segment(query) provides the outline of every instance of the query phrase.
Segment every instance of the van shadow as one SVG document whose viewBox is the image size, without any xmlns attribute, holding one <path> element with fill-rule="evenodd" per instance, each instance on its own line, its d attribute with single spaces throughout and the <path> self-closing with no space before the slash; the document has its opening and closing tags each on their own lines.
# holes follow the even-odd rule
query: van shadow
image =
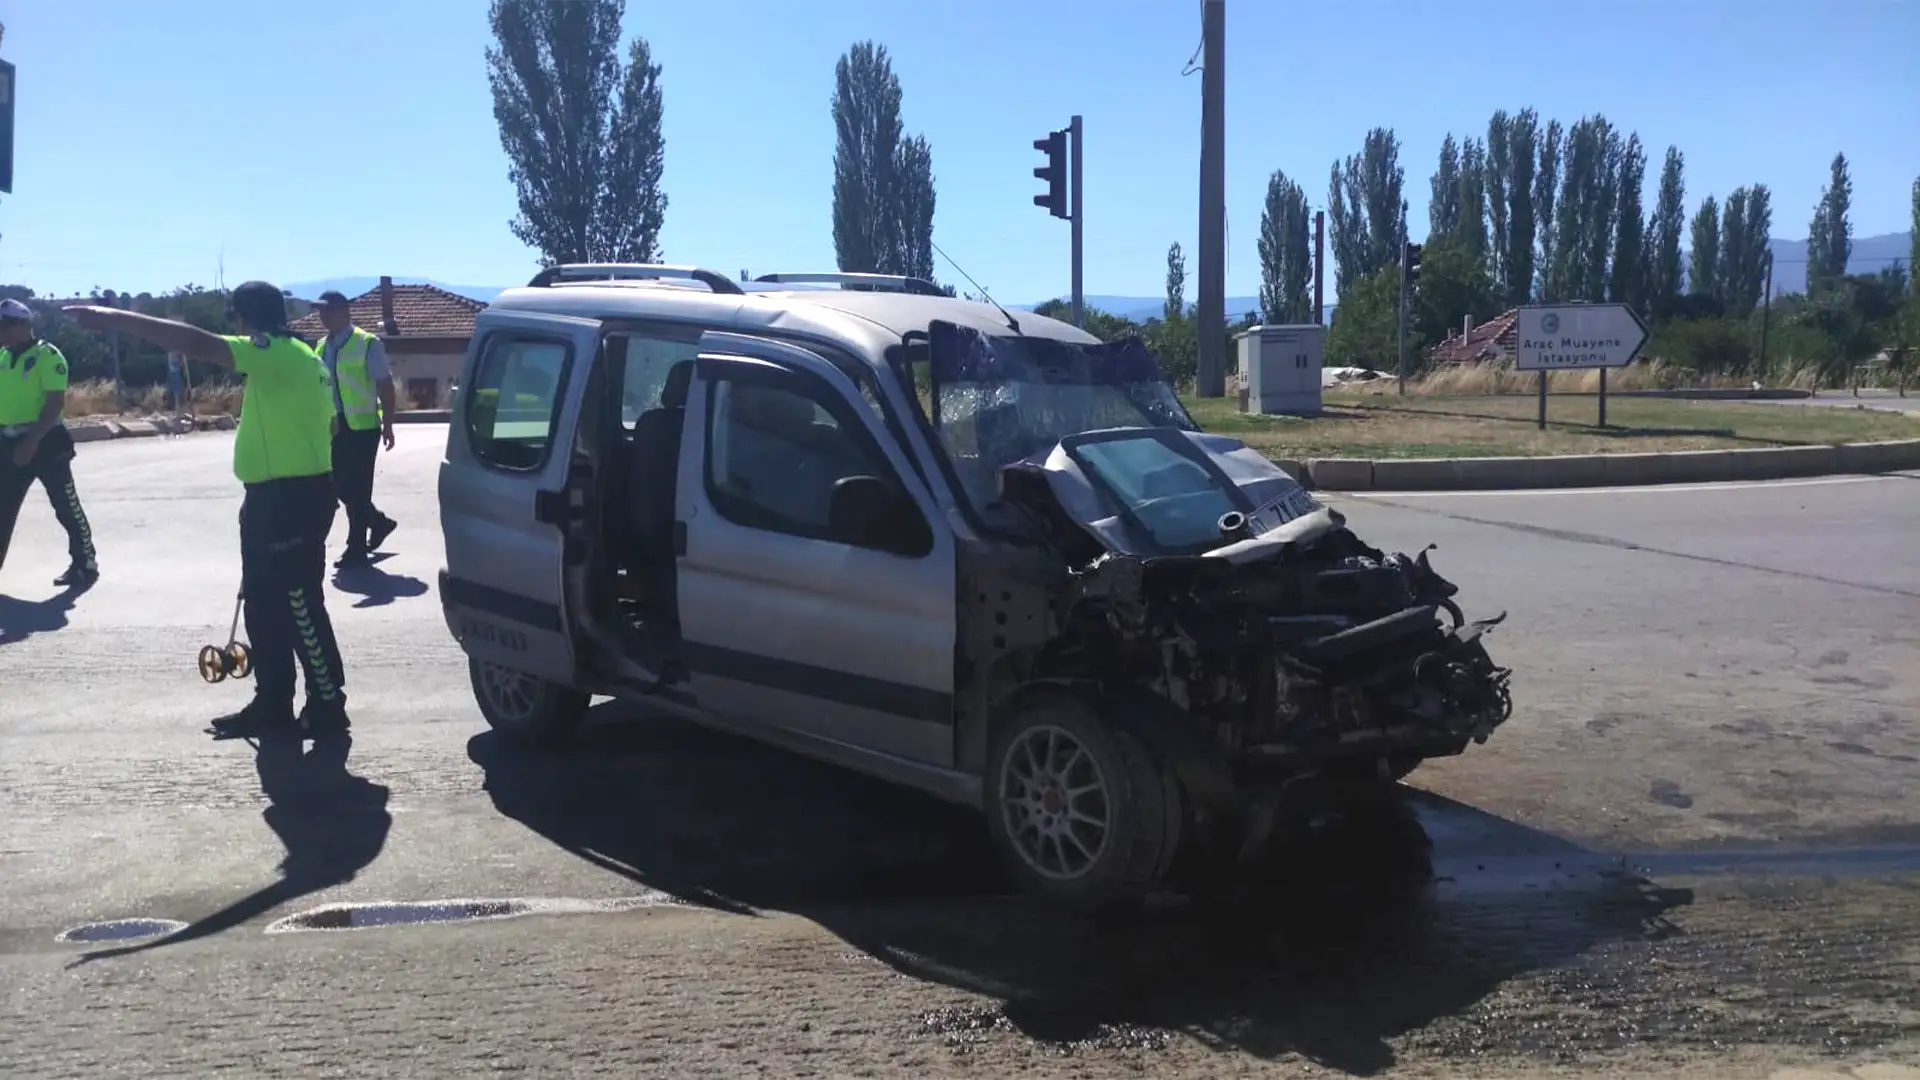
<svg viewBox="0 0 1920 1080">
<path fill-rule="evenodd" d="M 49 598 L 39 601 L 28 601 L 0 592 L 0 645 L 15 644 L 39 633 L 55 632 L 68 626 L 67 614 L 76 606 L 78 599 L 91 585 L 69 587 Z"/>
<path fill-rule="evenodd" d="M 1288 847 L 1275 866 L 1277 885 L 1235 902 L 1097 920 L 1074 917 L 1019 896 L 995 861 L 980 820 L 970 812 L 751 742 L 614 703 L 595 708 L 594 718 L 571 749 L 546 756 L 516 749 L 489 731 L 469 742 L 469 755 L 485 771 L 485 788 L 498 810 L 586 861 L 684 901 L 748 916 L 769 908 L 800 913 L 900 974 L 994 998 L 997 1006 L 898 1018 L 918 1035 L 967 1039 L 998 1030 L 1056 1048 L 1153 1045 L 1179 1033 L 1213 1047 L 1273 1058 L 1296 1054 L 1357 1076 L 1378 1073 L 1396 1062 L 1388 1040 L 1470 1010 L 1503 982 L 1531 971 L 1566 965 L 1602 942 L 1664 932 L 1662 914 L 1691 896 L 1627 879 L 1587 889 L 1543 892 L 1513 884 L 1507 899 L 1469 896 L 1476 884 L 1461 881 L 1490 840 L 1552 863 L 1595 857 L 1564 841 L 1433 796 L 1377 799 Z M 1433 831 L 1449 844 L 1479 845 L 1465 862 L 1434 849 Z M 1423 823 L 1437 812 L 1460 819 L 1432 831 Z"/>
<path fill-rule="evenodd" d="M 293 733 L 260 738 L 256 748 L 256 767 L 268 805 L 262 816 L 286 849 L 278 880 L 171 934 L 139 944 L 89 952 L 75 959 L 73 965 L 135 953 L 214 935 L 239 926 L 282 905 L 351 880 L 378 856 L 390 830 L 389 789 L 353 774 L 345 767 L 353 740 L 345 734 L 316 740 L 311 750 L 303 752 L 303 741 Z"/>
</svg>

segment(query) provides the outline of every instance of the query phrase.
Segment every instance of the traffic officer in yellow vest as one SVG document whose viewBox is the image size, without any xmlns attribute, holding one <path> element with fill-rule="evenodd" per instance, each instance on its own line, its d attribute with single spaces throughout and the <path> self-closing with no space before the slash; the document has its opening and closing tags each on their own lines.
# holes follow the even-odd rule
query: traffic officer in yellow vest
<svg viewBox="0 0 1920 1080">
<path fill-rule="evenodd" d="M 197 361 L 231 368 L 245 378 L 232 467 L 245 490 L 239 521 L 244 614 L 254 668 L 255 697 L 244 709 L 214 721 L 208 730 L 218 737 L 244 737 L 299 728 L 312 738 L 347 730 L 342 661 L 325 606 L 325 544 L 338 508 L 331 478 L 332 395 L 326 366 L 289 328 L 284 294 L 270 282 L 248 281 L 232 291 L 229 308 L 244 334 L 223 337 L 185 323 L 105 307 L 83 306 L 65 308 L 86 329 L 123 332 Z M 292 710 L 296 666 L 304 668 L 306 701 L 297 718 Z"/>
<path fill-rule="evenodd" d="M 363 565 L 395 529 L 397 524 L 378 510 L 372 500 L 377 455 L 381 443 L 390 451 L 394 445 L 395 392 L 384 347 L 377 336 L 353 324 L 348 300 L 341 292 L 329 290 L 319 296 L 316 309 L 327 332 L 318 349 L 334 381 L 333 477 L 339 498 L 347 513 L 349 530 L 344 551 L 336 566 Z"/>
<path fill-rule="evenodd" d="M 4 565 L 19 511 L 34 480 L 38 479 L 50 498 L 56 518 L 68 535 L 70 566 L 53 584 L 65 587 L 86 587 L 98 579 L 98 567 L 89 524 L 80 502 L 71 469 L 76 447 L 62 419 L 69 376 L 66 359 L 56 347 L 35 337 L 32 309 L 17 299 L 0 300 L 0 567 Z"/>
</svg>

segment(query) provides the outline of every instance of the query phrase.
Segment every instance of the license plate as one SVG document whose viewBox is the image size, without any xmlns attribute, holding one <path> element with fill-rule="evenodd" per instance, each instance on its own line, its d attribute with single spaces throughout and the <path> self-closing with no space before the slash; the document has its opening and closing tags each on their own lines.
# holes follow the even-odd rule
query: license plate
<svg viewBox="0 0 1920 1080">
<path fill-rule="evenodd" d="M 1320 505 L 1306 489 L 1297 489 L 1260 507 L 1249 517 L 1249 525 L 1256 536 L 1280 527 L 1290 521 L 1320 509 Z"/>
</svg>

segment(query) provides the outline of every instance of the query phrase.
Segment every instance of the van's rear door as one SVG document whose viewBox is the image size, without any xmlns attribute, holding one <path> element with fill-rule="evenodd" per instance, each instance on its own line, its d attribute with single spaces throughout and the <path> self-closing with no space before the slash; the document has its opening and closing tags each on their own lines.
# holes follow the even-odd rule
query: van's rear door
<svg viewBox="0 0 1920 1080">
<path fill-rule="evenodd" d="M 599 321 L 559 315 L 491 310 L 480 313 L 454 403 L 438 492 L 446 563 L 439 592 L 450 630 L 469 655 L 513 670 L 567 684 L 574 678 L 576 658 L 563 579 L 564 562 L 578 550 L 584 514 L 575 442 L 585 391 L 601 345 Z"/>
</svg>

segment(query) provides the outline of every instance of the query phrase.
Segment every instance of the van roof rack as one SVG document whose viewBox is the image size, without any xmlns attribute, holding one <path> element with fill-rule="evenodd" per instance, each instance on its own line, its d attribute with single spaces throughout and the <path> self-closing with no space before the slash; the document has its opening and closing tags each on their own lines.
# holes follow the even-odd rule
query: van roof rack
<svg viewBox="0 0 1920 1080">
<path fill-rule="evenodd" d="M 693 280 L 705 285 L 713 292 L 719 294 L 744 295 L 744 290 L 725 275 L 693 266 L 637 263 L 567 263 L 545 267 L 528 282 L 528 287 L 539 288 L 566 282 L 609 280 L 656 280 L 666 278 Z"/>
<path fill-rule="evenodd" d="M 844 288 L 859 291 L 884 291 L 943 297 L 949 295 L 937 285 L 924 279 L 902 275 L 863 273 L 768 273 L 755 278 L 755 282 L 783 284 L 836 284 Z"/>
</svg>

